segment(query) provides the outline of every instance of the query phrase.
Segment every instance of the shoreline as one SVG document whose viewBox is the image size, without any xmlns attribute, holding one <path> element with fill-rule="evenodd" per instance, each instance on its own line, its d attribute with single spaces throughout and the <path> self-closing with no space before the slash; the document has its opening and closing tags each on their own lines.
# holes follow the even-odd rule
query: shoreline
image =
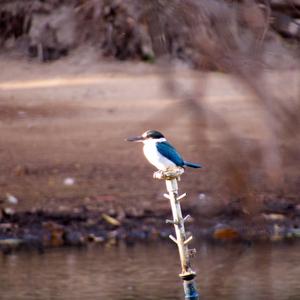
<svg viewBox="0 0 300 300">
<path fill-rule="evenodd" d="M 169 234 L 173 233 L 173 227 L 164 223 L 168 215 L 151 212 L 141 216 L 126 216 L 120 221 L 116 218 L 105 213 L 83 211 L 76 213 L 58 213 L 46 211 L 22 212 L 4 216 L 0 222 L 0 252 L 8 254 L 16 250 L 29 249 L 35 249 L 44 250 L 49 248 L 70 246 L 74 247 L 83 246 L 92 243 L 115 245 L 122 241 L 127 244 L 131 244 L 146 241 L 168 240 Z M 198 242 L 221 243 L 251 243 L 269 242 L 273 243 L 284 242 L 299 242 L 300 229 L 293 226 L 292 219 L 272 220 L 254 220 L 250 221 L 240 217 L 233 218 L 224 215 L 223 217 L 218 217 L 202 219 L 201 222 L 193 220 L 186 226 Z M 270 214 L 274 219 L 276 214 Z"/>
</svg>

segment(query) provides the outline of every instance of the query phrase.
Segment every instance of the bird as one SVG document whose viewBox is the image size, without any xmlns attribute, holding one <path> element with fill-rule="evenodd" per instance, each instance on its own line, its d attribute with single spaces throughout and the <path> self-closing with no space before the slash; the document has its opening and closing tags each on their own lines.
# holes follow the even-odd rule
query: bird
<svg viewBox="0 0 300 300">
<path fill-rule="evenodd" d="M 159 171 L 166 171 L 173 167 L 182 167 L 201 168 L 201 165 L 183 160 L 183 159 L 176 149 L 169 143 L 162 133 L 156 130 L 146 130 L 142 135 L 128 138 L 126 140 L 130 142 L 141 142 L 144 144 L 143 149 L 144 155 L 149 162 L 156 167 Z"/>
</svg>

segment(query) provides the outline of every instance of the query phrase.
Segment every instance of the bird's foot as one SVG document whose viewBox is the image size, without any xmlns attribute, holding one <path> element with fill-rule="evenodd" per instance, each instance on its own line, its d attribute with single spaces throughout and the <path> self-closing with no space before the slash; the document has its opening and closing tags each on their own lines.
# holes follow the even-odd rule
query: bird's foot
<svg viewBox="0 0 300 300">
<path fill-rule="evenodd" d="M 165 170 L 161 170 L 154 172 L 153 177 L 153 178 L 157 179 L 161 179 L 168 180 L 176 179 L 180 180 L 180 176 L 184 173 L 184 169 L 181 167 L 171 167 Z"/>
<path fill-rule="evenodd" d="M 153 173 L 153 178 L 156 179 L 165 179 L 163 177 L 164 175 L 162 170 L 159 170 Z"/>
</svg>

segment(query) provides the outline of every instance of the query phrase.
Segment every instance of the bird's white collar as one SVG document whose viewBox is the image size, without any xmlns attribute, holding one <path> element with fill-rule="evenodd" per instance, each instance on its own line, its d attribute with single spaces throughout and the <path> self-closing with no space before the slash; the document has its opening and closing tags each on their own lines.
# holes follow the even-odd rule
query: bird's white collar
<svg viewBox="0 0 300 300">
<path fill-rule="evenodd" d="M 165 142 L 166 140 L 166 138 L 160 138 L 158 139 L 148 139 L 143 141 L 144 144 L 152 143 L 156 143 Z"/>
</svg>

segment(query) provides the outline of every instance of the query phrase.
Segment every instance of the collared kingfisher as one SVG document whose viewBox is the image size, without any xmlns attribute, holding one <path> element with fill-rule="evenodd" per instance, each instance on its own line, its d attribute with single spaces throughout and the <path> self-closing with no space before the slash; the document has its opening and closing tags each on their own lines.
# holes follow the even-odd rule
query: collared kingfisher
<svg viewBox="0 0 300 300">
<path fill-rule="evenodd" d="M 158 170 L 165 171 L 169 168 L 177 166 L 182 167 L 186 167 L 184 166 L 195 168 L 201 168 L 201 165 L 183 160 L 181 156 L 177 151 L 166 139 L 163 134 L 155 130 L 149 130 L 145 132 L 140 136 L 132 137 L 127 138 L 127 141 L 134 142 L 143 142 L 144 146 L 143 147 L 143 151 L 145 156 L 150 163 L 155 166 Z"/>
</svg>

